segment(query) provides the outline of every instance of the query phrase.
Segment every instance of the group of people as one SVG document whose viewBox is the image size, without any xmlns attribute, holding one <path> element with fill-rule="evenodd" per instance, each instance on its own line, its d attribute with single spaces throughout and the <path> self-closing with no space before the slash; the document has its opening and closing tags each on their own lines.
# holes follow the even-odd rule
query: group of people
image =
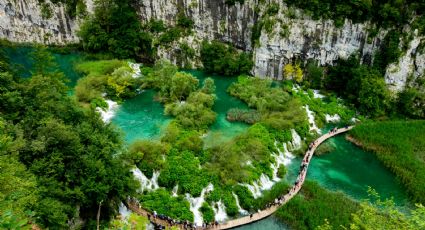
<svg viewBox="0 0 425 230">
<path fill-rule="evenodd" d="M 157 214 L 157 212 L 153 210 L 152 217 L 153 219 L 151 219 L 151 215 L 149 214 L 148 213 L 148 218 L 154 226 L 154 229 L 165 229 L 165 226 L 163 226 L 155 222 L 154 219 L 157 219 L 163 220 L 167 222 L 169 226 L 174 226 L 179 225 L 185 229 L 200 229 L 195 224 L 190 222 L 191 221 L 184 220 L 186 221 L 175 220 L 167 216 L 161 214 Z M 206 222 L 202 224 L 202 229 L 205 229 L 219 225 L 219 221 L 213 221 L 215 222 L 206 223 Z"/>
<path fill-rule="evenodd" d="M 290 195 L 298 189 L 301 185 L 305 177 L 306 172 L 312 153 L 313 155 L 312 149 L 317 146 L 318 142 L 315 140 L 309 144 L 308 151 L 302 162 L 300 167 L 299 176 L 295 182 L 293 188 L 289 189 L 288 194 Z M 195 224 L 190 222 L 186 220 L 186 221 L 175 220 L 167 216 L 160 214 L 158 215 L 154 210 L 153 215 L 153 219 L 159 218 L 159 219 L 167 221 L 170 226 L 177 225 L 181 225 L 186 229 L 195 229 L 197 228 Z M 266 205 L 266 210 L 276 205 L 280 205 L 285 202 L 285 195 L 281 195 L 272 202 L 271 202 Z M 210 223 L 203 223 L 202 228 L 204 229 L 217 226 L 220 224 L 216 221 Z M 155 229 L 165 229 L 165 226 L 160 225 L 156 224 L 152 221 L 154 223 Z M 335 134 L 339 129 L 335 127 L 329 131 L 329 134 Z M 252 213 L 249 215 L 251 220 L 254 214 Z M 150 221 L 152 216 L 148 215 Z M 347 129 L 350 127 L 346 126 L 345 128 Z"/>
</svg>

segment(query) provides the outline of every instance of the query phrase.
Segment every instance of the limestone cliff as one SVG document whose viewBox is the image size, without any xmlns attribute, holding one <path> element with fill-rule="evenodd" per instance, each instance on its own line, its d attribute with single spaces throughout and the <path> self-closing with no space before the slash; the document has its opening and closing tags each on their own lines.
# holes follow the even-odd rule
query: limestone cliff
<svg viewBox="0 0 425 230">
<path fill-rule="evenodd" d="M 241 50 L 253 52 L 254 66 L 252 73 L 257 76 L 278 79 L 282 79 L 282 69 L 284 65 L 296 59 L 304 61 L 308 59 L 315 59 L 322 65 L 334 63 L 337 59 L 348 57 L 351 53 L 359 52 L 362 57 L 362 61 L 368 63 L 372 61 L 373 54 L 379 47 L 386 32 L 381 30 L 377 35 L 372 37 L 368 32 L 371 27 L 370 23 L 353 23 L 347 19 L 342 26 L 337 27 L 332 20 L 313 20 L 300 10 L 288 8 L 281 0 L 270 0 L 265 3 L 261 3 L 257 0 L 246 0 L 244 4 L 237 3 L 233 6 L 226 5 L 225 0 L 139 0 L 134 4 L 142 22 L 146 22 L 152 19 L 161 19 L 169 25 L 175 25 L 178 12 L 183 12 L 194 20 L 193 33 L 187 37 L 181 38 L 170 46 L 159 47 L 158 56 L 167 58 L 180 65 L 185 66 L 200 67 L 199 54 L 199 48 L 202 40 L 218 40 L 231 43 Z M 0 0 L 0 37 L 19 42 L 40 42 L 50 44 L 54 43 L 61 44 L 79 41 L 76 35 L 78 28 L 78 20 L 69 18 L 60 4 L 52 5 L 52 17 L 48 19 L 42 18 L 41 7 L 37 0 Z M 409 75 L 420 76 L 424 71 L 425 54 L 419 49 L 425 42 L 424 38 L 415 36 L 410 42 L 410 47 L 405 51 L 399 62 L 389 66 L 386 76 L 386 80 L 393 90 L 402 89 Z M 196 50 L 195 58 L 183 61 L 179 55 L 180 45 L 184 42 Z M 258 39 L 252 39 L 253 27 L 261 23 L 265 24 Z M 270 14 L 268 10 L 272 3 L 279 6 L 277 12 Z M 92 11 L 92 0 L 87 0 L 87 10 Z"/>
<path fill-rule="evenodd" d="M 42 8 L 38 0 L 0 0 L 0 38 L 4 38 L 11 41 L 18 42 L 34 42 L 48 44 L 62 44 L 79 42 L 76 34 L 76 30 L 78 26 L 75 20 L 72 20 L 65 12 L 65 8 L 60 4 L 53 5 L 48 1 L 45 2 L 50 6 L 50 16 L 48 19 L 42 17 Z"/>
</svg>

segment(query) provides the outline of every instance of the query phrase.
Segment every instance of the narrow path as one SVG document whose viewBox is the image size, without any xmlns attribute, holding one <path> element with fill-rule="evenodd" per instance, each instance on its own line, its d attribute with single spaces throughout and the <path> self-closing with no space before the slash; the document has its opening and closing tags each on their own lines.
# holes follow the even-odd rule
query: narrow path
<svg viewBox="0 0 425 230">
<path fill-rule="evenodd" d="M 282 200 L 277 204 L 273 205 L 266 209 L 253 214 L 250 216 L 245 216 L 240 218 L 227 221 L 227 222 L 205 228 L 198 227 L 197 229 L 228 229 L 233 228 L 255 222 L 265 218 L 273 214 L 277 209 L 285 204 L 295 196 L 300 190 L 304 182 L 306 177 L 309 164 L 310 163 L 314 153 L 318 146 L 328 139 L 339 134 L 346 132 L 352 129 L 355 126 L 349 126 L 349 127 L 337 129 L 336 131 L 331 133 L 327 133 L 315 140 L 315 144 L 311 149 L 307 151 L 303 159 L 302 164 L 302 169 L 299 174 L 296 181 L 298 182 L 292 187 L 288 193 L 284 195 Z M 150 213 L 134 203 L 135 202 L 128 202 L 129 208 L 134 212 L 147 217 Z M 151 218 L 151 222 L 165 226 L 169 226 L 169 223 L 167 221 L 156 218 L 155 219 Z M 173 225 L 182 229 L 184 229 L 184 225 Z"/>
</svg>

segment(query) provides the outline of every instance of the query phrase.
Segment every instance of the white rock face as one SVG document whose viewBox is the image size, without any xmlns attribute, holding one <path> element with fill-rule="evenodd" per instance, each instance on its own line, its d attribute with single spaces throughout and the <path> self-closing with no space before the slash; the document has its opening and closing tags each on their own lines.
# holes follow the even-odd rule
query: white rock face
<svg viewBox="0 0 425 230">
<path fill-rule="evenodd" d="M 0 0 L 0 37 L 15 42 L 34 42 L 46 44 L 65 44 L 79 42 L 76 33 L 78 26 L 75 20 L 71 19 L 67 14 L 66 16 L 65 7 L 61 4 L 53 4 L 48 0 L 46 0 L 46 3 L 50 3 L 53 16 L 49 19 L 42 19 L 41 8 L 37 0 Z"/>
<path fill-rule="evenodd" d="M 352 53 L 360 52 L 363 62 L 370 63 L 374 52 L 377 50 L 386 32 L 381 30 L 375 38 L 368 38 L 368 29 L 371 23 L 353 23 L 349 20 L 345 20 L 344 24 L 338 28 L 332 20 L 312 20 L 300 10 L 295 10 L 295 17 L 290 17 L 288 7 L 281 0 L 270 0 L 266 3 L 261 4 L 256 0 L 247 0 L 242 4 L 237 3 L 233 6 L 226 5 L 225 0 L 138 0 L 135 5 L 136 9 L 142 22 L 146 22 L 152 19 L 159 19 L 170 25 L 175 25 L 179 8 L 183 9 L 184 13 L 194 20 L 193 33 L 187 37 L 181 38 L 169 47 L 158 47 L 158 57 L 168 59 L 180 66 L 188 66 L 194 68 L 201 67 L 199 48 L 203 40 L 218 40 L 231 43 L 240 50 L 253 51 L 254 66 L 252 73 L 257 76 L 264 78 L 282 79 L 282 70 L 285 64 L 289 63 L 296 59 L 306 60 L 311 59 L 317 60 L 320 65 L 333 65 L 337 59 L 349 57 Z M 36 42 L 48 44 L 62 44 L 78 42 L 77 32 L 81 20 L 71 18 L 66 15 L 64 7 L 60 4 L 52 5 L 53 17 L 49 19 L 42 19 L 41 14 L 41 7 L 36 0 L 0 0 L 0 37 L 14 42 Z M 425 54 L 418 51 L 419 44 L 425 40 L 416 36 L 399 62 L 392 65 L 387 69 L 386 80 L 392 90 L 398 91 L 404 87 L 407 77 L 411 75 L 418 76 L 424 74 L 425 64 Z M 257 46 L 251 43 L 252 27 L 259 21 L 271 2 L 279 3 L 280 7 L 279 13 L 271 18 L 275 22 L 270 34 L 263 29 Z M 191 60 L 179 60 L 180 45 L 183 41 L 195 50 L 195 57 Z M 94 9 L 93 0 L 86 0 L 87 11 L 92 13 Z"/>
<path fill-rule="evenodd" d="M 412 41 L 410 42 L 408 50 L 400 58 L 398 62 L 390 64 L 387 69 L 385 76 L 385 80 L 391 91 L 398 92 L 403 90 L 406 85 L 408 77 L 412 76 L 415 78 L 423 74 L 425 67 L 425 53 L 418 52 L 418 48 L 421 42 L 425 42 L 424 37 L 417 36 L 417 29 L 414 33 L 415 35 Z"/>
</svg>

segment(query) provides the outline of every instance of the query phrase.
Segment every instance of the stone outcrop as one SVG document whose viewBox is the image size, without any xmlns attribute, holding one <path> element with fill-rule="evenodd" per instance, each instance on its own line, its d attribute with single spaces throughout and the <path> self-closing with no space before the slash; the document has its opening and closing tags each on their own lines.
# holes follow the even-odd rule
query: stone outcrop
<svg viewBox="0 0 425 230">
<path fill-rule="evenodd" d="M 357 52 L 361 54 L 362 62 L 370 63 L 385 34 L 382 30 L 374 37 L 370 37 L 368 31 L 371 25 L 367 23 L 353 23 L 347 19 L 341 26 L 337 27 L 332 20 L 313 20 L 300 10 L 290 9 L 280 0 L 271 0 L 261 3 L 257 0 L 245 0 L 244 4 L 237 3 L 233 6 L 226 5 L 225 0 L 138 0 L 134 6 L 139 15 L 142 22 L 147 22 L 152 19 L 163 20 L 167 25 L 175 26 L 178 13 L 182 12 L 194 20 L 193 34 L 174 42 L 171 46 L 159 47 L 157 56 L 169 59 L 175 63 L 182 66 L 201 67 L 199 56 L 200 43 L 204 40 L 218 40 L 231 43 L 240 50 L 252 52 L 255 65 L 252 71 L 254 75 L 265 78 L 281 79 L 283 66 L 295 60 L 305 61 L 309 59 L 317 60 L 320 65 L 332 65 L 340 58 L 345 58 L 352 54 Z M 53 15 L 50 19 L 43 19 L 41 15 L 41 7 L 37 0 L 0 0 L 0 38 L 18 42 L 38 42 L 50 44 L 61 44 L 77 42 L 78 20 L 69 18 L 65 13 L 64 7 L 60 4 L 52 5 Z M 400 90 L 404 85 L 408 76 L 413 75 L 418 76 L 423 75 L 425 63 L 425 54 L 418 49 L 425 41 L 420 37 L 416 36 L 411 42 L 410 46 L 398 63 L 390 65 L 386 75 L 386 80 L 393 90 Z M 271 28 L 262 30 L 259 41 L 252 45 L 252 27 L 264 22 L 272 23 Z M 186 43 L 196 51 L 195 59 L 187 60 L 181 60 L 180 51 L 180 44 Z M 274 15 L 270 16 L 265 13 L 272 2 L 279 4 L 279 11 Z M 93 4 L 92 0 L 87 0 L 86 4 L 89 12 L 93 12 Z"/>
<path fill-rule="evenodd" d="M 76 31 L 78 27 L 76 21 L 72 19 L 66 14 L 65 7 L 60 4 L 53 5 L 47 0 L 46 3 L 50 4 L 52 16 L 48 19 L 43 18 L 41 7 L 38 0 L 0 0 L 0 37 L 15 42 L 34 42 L 48 44 L 62 44 L 78 42 L 78 38 L 76 35 Z"/>
</svg>

